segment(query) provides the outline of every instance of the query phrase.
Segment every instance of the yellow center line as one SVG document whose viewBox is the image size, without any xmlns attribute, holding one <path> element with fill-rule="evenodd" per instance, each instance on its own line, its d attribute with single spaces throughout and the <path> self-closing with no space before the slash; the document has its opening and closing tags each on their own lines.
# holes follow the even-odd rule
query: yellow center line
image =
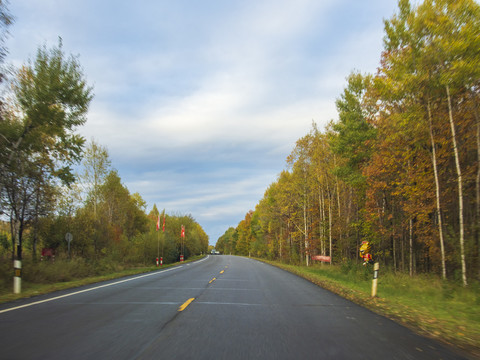
<svg viewBox="0 0 480 360">
<path fill-rule="evenodd" d="M 185 308 L 196 298 L 191 298 L 187 300 L 184 304 L 179 307 L 178 311 L 180 312 L 184 310 L 185 310 Z"/>
<path fill-rule="evenodd" d="M 219 273 L 222 274 L 224 273 L 224 270 L 223 270 Z"/>
<path fill-rule="evenodd" d="M 216 280 L 215 276 L 213 279 L 209 281 L 209 285 L 210 284 L 214 281 Z"/>
</svg>

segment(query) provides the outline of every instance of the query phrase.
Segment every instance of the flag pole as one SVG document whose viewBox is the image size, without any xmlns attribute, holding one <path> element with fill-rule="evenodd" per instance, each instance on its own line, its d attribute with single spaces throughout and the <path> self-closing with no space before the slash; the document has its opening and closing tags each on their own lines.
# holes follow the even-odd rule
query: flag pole
<svg viewBox="0 0 480 360">
<path fill-rule="evenodd" d="M 184 260 L 184 244 L 185 232 L 185 228 L 183 224 L 181 227 L 181 235 L 180 252 L 181 252 L 180 257 L 180 262 L 183 262 Z"/>
<path fill-rule="evenodd" d="M 157 255 L 156 264 L 158 268 L 159 265 L 159 233 L 157 229 Z"/>
<path fill-rule="evenodd" d="M 158 268 L 159 264 L 159 234 L 160 218 L 160 214 L 158 214 L 158 217 L 156 225 L 157 239 L 157 252 L 156 265 Z"/>
<path fill-rule="evenodd" d="M 165 217 L 166 219 L 165 208 L 163 211 L 163 217 L 162 236 L 162 256 L 161 258 L 162 262 L 161 262 L 163 266 L 164 251 L 165 239 Z"/>
</svg>

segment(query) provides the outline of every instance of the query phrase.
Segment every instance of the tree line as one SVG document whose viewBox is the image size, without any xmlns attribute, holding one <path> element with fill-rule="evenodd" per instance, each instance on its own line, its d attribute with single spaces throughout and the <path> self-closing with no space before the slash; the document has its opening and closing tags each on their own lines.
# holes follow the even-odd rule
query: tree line
<svg viewBox="0 0 480 360">
<path fill-rule="evenodd" d="M 117 262 L 136 264 L 153 264 L 157 256 L 163 256 L 164 263 L 177 261 L 181 252 L 187 257 L 206 252 L 208 247 L 208 236 L 191 215 L 160 213 L 155 204 L 150 212 L 146 213 L 147 204 L 138 193 L 131 193 L 122 182 L 119 173 L 111 165 L 107 149 L 93 140 L 87 144 L 86 139 L 79 134 L 78 130 L 87 120 L 88 109 L 93 97 L 93 88 L 88 85 L 78 57 L 65 54 L 61 37 L 57 45 L 49 48 L 45 45 L 39 47 L 35 57 L 19 68 L 8 71 L 3 67 L 1 79 L 5 88 L 0 110 L 0 253 L 2 260 L 12 259 L 38 261 L 42 247 L 50 249 L 59 257 L 78 257 L 95 261 L 107 259 Z M 4 2 L 0 2 L 0 18 L 1 40 L 8 34 L 8 27 L 13 21 Z M 161 215 L 166 221 L 165 231 L 157 230 L 156 225 Z M 2 65 L 7 51 L 1 45 L 0 58 Z M 65 239 L 67 232 L 74 238 L 69 245 Z M 182 224 L 186 232 L 185 240 L 180 237 Z"/>
<path fill-rule="evenodd" d="M 362 241 L 370 241 L 375 259 L 397 271 L 437 273 L 444 278 L 453 278 L 467 285 L 469 279 L 480 278 L 480 121 L 479 117 L 480 71 L 480 7 L 474 0 L 427 0 L 413 7 L 407 0 L 399 0 L 397 12 L 389 19 L 384 20 L 384 44 L 376 74 L 350 73 L 343 92 L 336 100 L 338 119 L 331 121 L 322 132 L 314 122 L 309 133 L 300 139 L 287 159 L 287 167 L 269 187 L 253 212 L 249 211 L 236 228 L 229 228 L 215 246 L 225 252 L 310 264 L 312 254 L 330 255 L 333 263 L 359 261 L 358 251 Z"/>
</svg>

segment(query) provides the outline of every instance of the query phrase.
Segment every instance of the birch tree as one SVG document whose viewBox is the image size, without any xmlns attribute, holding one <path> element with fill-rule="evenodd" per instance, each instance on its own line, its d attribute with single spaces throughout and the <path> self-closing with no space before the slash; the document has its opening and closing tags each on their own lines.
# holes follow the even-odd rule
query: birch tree
<svg viewBox="0 0 480 360">
<path fill-rule="evenodd" d="M 82 162 L 83 167 L 83 171 L 79 176 L 86 192 L 93 204 L 94 216 L 96 216 L 99 196 L 99 188 L 104 182 L 111 169 L 111 162 L 107 148 L 99 144 L 93 138 L 86 148 Z"/>
</svg>

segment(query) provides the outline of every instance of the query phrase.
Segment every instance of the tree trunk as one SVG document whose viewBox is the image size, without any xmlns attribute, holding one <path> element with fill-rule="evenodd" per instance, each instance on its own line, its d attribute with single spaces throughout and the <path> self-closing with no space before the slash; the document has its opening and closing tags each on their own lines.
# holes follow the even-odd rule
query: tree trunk
<svg viewBox="0 0 480 360">
<path fill-rule="evenodd" d="M 284 226 L 280 225 L 280 230 L 279 247 L 279 251 L 280 259 L 283 260 L 282 248 L 283 238 L 283 227 Z"/>
<path fill-rule="evenodd" d="M 14 221 L 13 210 L 11 210 L 10 213 L 10 230 L 12 245 L 12 250 L 11 257 L 12 263 L 15 259 L 16 243 L 17 242 L 16 237 L 15 223 Z"/>
<path fill-rule="evenodd" d="M 405 271 L 405 235 L 403 232 L 401 242 L 401 272 L 404 273 Z"/>
<path fill-rule="evenodd" d="M 304 239 L 305 255 L 306 265 L 308 268 L 309 264 L 309 245 L 307 227 L 307 195 L 307 172 L 305 168 L 304 171 L 304 176 L 303 191 L 304 189 L 303 198 L 303 210 L 304 232 Z"/>
<path fill-rule="evenodd" d="M 17 250 L 16 259 L 21 261 L 22 259 L 22 244 L 23 226 L 21 221 L 19 220 L 13 220 L 15 221 L 16 241 Z"/>
<path fill-rule="evenodd" d="M 335 176 L 336 187 L 337 195 L 338 216 L 337 225 L 338 223 L 338 243 L 341 244 L 342 249 L 345 256 L 346 258 L 347 256 L 347 251 L 343 243 L 342 228 L 341 216 L 340 197 L 340 193 L 339 189 L 338 178 Z"/>
<path fill-rule="evenodd" d="M 39 211 L 40 193 L 39 195 L 40 189 L 37 183 L 37 185 L 35 193 L 36 200 L 35 201 L 35 214 L 33 224 L 33 244 L 32 251 L 33 261 L 36 262 L 37 260 L 37 251 L 38 233 Z"/>
<path fill-rule="evenodd" d="M 475 188 L 476 197 L 475 214 L 474 236 L 476 241 L 477 247 L 478 274 L 478 278 L 480 278 L 480 227 L 479 229 L 480 221 L 480 121 L 479 117 L 477 104 L 475 100 L 474 94 L 472 94 L 472 98 L 474 103 L 473 107 L 473 111 L 475 116 L 476 126 L 476 131 L 477 153 L 477 170 Z"/>
<path fill-rule="evenodd" d="M 306 208 L 306 199 L 304 202 L 303 208 L 304 228 L 304 235 L 305 251 L 305 255 L 306 265 L 308 268 L 309 264 L 309 246 L 307 230 Z"/>
<path fill-rule="evenodd" d="M 409 264 L 409 274 L 411 278 L 413 275 L 413 220 L 414 219 L 410 218 L 409 223 L 409 251 L 410 255 Z"/>
<path fill-rule="evenodd" d="M 389 225 L 391 226 L 391 238 L 393 251 L 393 263 L 394 273 L 396 273 L 398 268 L 397 263 L 397 257 L 398 257 L 397 253 L 398 251 L 396 245 L 395 232 L 394 221 L 395 217 L 394 208 L 394 204 L 392 201 L 392 207 L 391 205 L 392 211 L 392 218 Z M 383 213 L 387 212 L 386 211 L 387 203 L 385 192 L 385 191 L 383 193 Z"/>
<path fill-rule="evenodd" d="M 328 209 L 329 213 L 329 251 L 330 263 L 328 264 L 332 265 L 333 261 L 332 252 L 332 218 L 331 199 L 331 195 L 329 192 L 329 205 Z"/>
<path fill-rule="evenodd" d="M 440 198 L 440 188 L 436 156 L 436 148 L 434 140 L 433 131 L 432 118 L 431 114 L 430 101 L 428 101 L 427 106 L 429 125 L 429 132 L 432 150 L 432 162 L 433 166 L 435 183 L 436 191 L 436 205 L 437 209 L 438 229 L 439 233 L 441 254 L 442 273 L 442 277 L 445 281 L 446 277 L 446 268 L 445 255 L 444 242 L 443 231 L 442 216 Z M 410 272 L 412 271 L 410 268 Z"/>
<path fill-rule="evenodd" d="M 321 189 L 319 185 L 318 194 L 319 213 L 319 231 L 320 247 L 320 251 L 322 254 L 322 225 L 323 221 L 322 216 L 322 208 L 321 193 Z"/>
<path fill-rule="evenodd" d="M 453 118 L 449 87 L 447 84 L 446 89 L 448 101 L 449 117 L 452 135 L 452 140 L 454 152 L 456 168 L 457 172 L 458 194 L 459 204 L 459 214 L 460 236 L 460 245 L 462 273 L 463 285 L 467 286 L 466 268 L 466 264 L 464 246 L 464 230 L 463 207 L 463 190 L 462 175 L 459 158 L 458 149 L 457 145 L 456 138 L 455 126 Z"/>
<path fill-rule="evenodd" d="M 332 254 L 332 209 L 331 204 L 332 200 L 332 196 L 327 179 L 326 181 L 327 187 L 328 206 L 328 210 L 329 236 L 329 251 L 330 263 L 328 264 L 332 265 L 333 261 Z"/>
<path fill-rule="evenodd" d="M 340 191 L 339 187 L 338 178 L 335 174 L 335 184 L 337 196 L 338 216 L 337 225 L 338 223 L 338 243 L 341 244 L 342 250 L 341 254 L 344 254 L 345 257 L 347 257 L 347 251 L 343 243 L 342 237 L 342 233 L 341 212 Z M 334 154 L 334 168 L 336 168 L 336 158 Z"/>
<path fill-rule="evenodd" d="M 38 216 L 35 220 L 35 222 L 33 230 L 33 242 L 32 253 L 33 261 L 36 262 L 37 260 L 37 251 L 38 233 Z"/>
<path fill-rule="evenodd" d="M 325 198 L 323 192 L 323 188 L 321 191 L 322 215 L 321 230 L 321 251 L 322 255 L 326 255 L 326 250 L 325 241 L 326 243 L 325 234 L 325 229 L 324 225 L 325 219 Z"/>
</svg>

